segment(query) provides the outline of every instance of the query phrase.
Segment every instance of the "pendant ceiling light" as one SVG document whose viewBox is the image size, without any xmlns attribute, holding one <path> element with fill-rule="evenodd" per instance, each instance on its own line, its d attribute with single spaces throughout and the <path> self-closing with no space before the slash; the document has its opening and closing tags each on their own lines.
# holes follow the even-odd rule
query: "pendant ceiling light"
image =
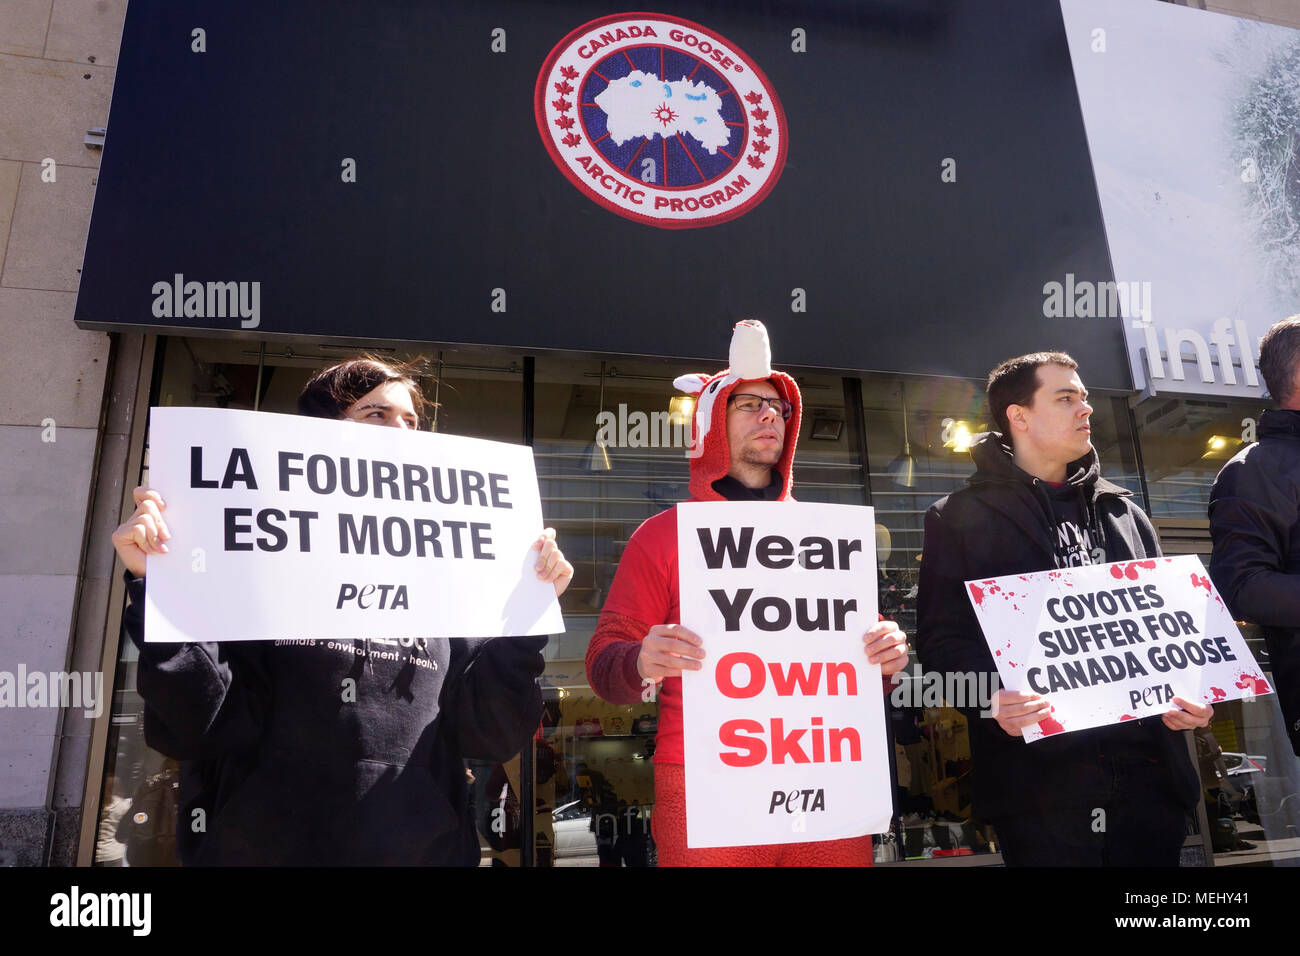
<svg viewBox="0 0 1300 956">
<path fill-rule="evenodd" d="M 892 478 L 895 484 L 900 487 L 911 488 L 915 486 L 915 460 L 911 454 L 908 427 L 908 412 L 905 393 L 905 383 L 900 383 L 900 395 L 902 410 L 903 444 L 901 453 L 887 466 L 886 471 Z"/>
</svg>

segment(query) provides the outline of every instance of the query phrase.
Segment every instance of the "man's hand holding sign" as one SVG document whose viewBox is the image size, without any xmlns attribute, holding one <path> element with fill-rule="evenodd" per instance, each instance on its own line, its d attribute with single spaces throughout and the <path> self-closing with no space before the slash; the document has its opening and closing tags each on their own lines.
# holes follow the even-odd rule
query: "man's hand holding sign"
<svg viewBox="0 0 1300 956">
<path fill-rule="evenodd" d="M 1009 690 L 1003 687 L 995 696 L 992 703 L 993 717 L 1004 732 L 1013 737 L 1023 736 L 1025 728 L 1032 727 L 1051 715 L 1051 703 L 1040 694 Z M 1198 705 L 1175 695 L 1172 699 L 1173 708 L 1162 714 L 1162 722 L 1172 730 L 1179 731 L 1208 726 L 1213 714 L 1213 707 L 1209 705 Z"/>
<path fill-rule="evenodd" d="M 683 669 L 698 670 L 705 655 L 701 638 L 681 625 L 656 625 L 646 634 L 637 663 L 638 671 L 645 680 L 657 683 L 668 677 L 680 677 Z M 886 686 L 892 684 L 891 677 L 905 668 L 909 655 L 909 650 L 905 635 L 894 621 L 880 621 L 867 630 L 862 639 L 869 663 L 881 667 Z"/>
</svg>

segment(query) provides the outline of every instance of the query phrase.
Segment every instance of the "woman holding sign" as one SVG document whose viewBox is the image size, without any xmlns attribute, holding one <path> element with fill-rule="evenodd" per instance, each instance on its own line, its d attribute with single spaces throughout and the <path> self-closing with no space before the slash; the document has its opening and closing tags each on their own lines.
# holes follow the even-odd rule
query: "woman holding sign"
<svg viewBox="0 0 1300 956">
<path fill-rule="evenodd" d="M 540 722 L 542 706 L 538 682 L 546 638 L 246 641 L 206 644 L 146 644 L 143 639 L 146 555 L 167 553 L 164 497 L 155 489 L 135 489 L 136 511 L 112 536 L 128 575 L 127 633 L 139 650 L 138 688 L 146 703 L 144 723 L 148 745 L 182 761 L 178 853 L 186 865 L 477 865 L 480 853 L 469 811 L 465 759 L 505 762 L 527 746 Z M 425 403 L 410 369 L 362 357 L 342 363 L 313 376 L 298 399 L 301 414 L 400 428 L 418 428 Z M 574 574 L 547 528 L 536 541 L 536 574 L 562 594 Z"/>
</svg>

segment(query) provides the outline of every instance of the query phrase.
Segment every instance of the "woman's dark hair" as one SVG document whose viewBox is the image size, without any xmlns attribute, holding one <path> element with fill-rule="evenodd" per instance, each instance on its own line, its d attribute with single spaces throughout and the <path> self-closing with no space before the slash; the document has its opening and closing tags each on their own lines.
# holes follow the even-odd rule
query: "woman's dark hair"
<svg viewBox="0 0 1300 956">
<path fill-rule="evenodd" d="M 387 361 L 370 355 L 359 355 L 317 373 L 304 386 L 298 398 L 298 414 L 330 419 L 341 419 L 346 410 L 375 388 L 393 382 L 402 384 L 409 390 L 414 410 L 422 423 L 428 405 L 416 378 L 424 373 L 424 364 L 421 358 L 404 363 Z"/>
</svg>

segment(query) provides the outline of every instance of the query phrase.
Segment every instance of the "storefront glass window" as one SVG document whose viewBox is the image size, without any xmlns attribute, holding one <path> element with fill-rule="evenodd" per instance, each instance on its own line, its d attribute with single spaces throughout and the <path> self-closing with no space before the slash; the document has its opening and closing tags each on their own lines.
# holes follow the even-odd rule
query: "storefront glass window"
<svg viewBox="0 0 1300 956">
<path fill-rule="evenodd" d="M 1261 409 L 1260 403 L 1208 398 L 1187 398 L 1159 395 L 1141 402 L 1134 411 L 1150 499 L 1151 518 L 1186 518 L 1206 520 L 1210 491 L 1218 470 L 1246 444 L 1254 440 L 1254 431 Z"/>
<path fill-rule="evenodd" d="M 500 765 L 470 764 L 474 818 L 485 865 L 653 865 L 654 751 L 658 705 L 614 706 L 597 698 L 586 679 L 584 656 L 626 542 L 643 520 L 688 497 L 689 406 L 672 386 L 672 379 L 701 365 L 644 359 L 586 360 L 543 357 L 532 362 L 532 394 L 527 393 L 528 360 L 519 354 L 430 350 L 426 397 L 437 404 L 430 423 L 438 431 L 518 442 L 528 435 L 524 409 L 529 408 L 544 514 L 577 572 L 562 602 L 567 631 L 549 642 L 543 679 L 544 715 L 531 752 Z M 866 502 L 865 469 L 876 514 L 880 610 L 914 635 L 924 512 L 935 500 L 963 486 L 973 467 L 967 450 L 971 437 L 989 427 L 981 382 L 868 375 L 860 380 L 799 373 L 804 412 L 795 469 L 795 495 L 802 501 L 859 504 Z M 878 861 L 918 860 L 995 852 L 997 834 L 970 814 L 971 756 L 965 716 L 945 703 L 894 694 L 889 704 L 900 814 L 893 832 L 877 839 Z M 1263 840 L 1293 824 L 1288 802 L 1295 771 L 1272 698 L 1220 707 L 1213 740 L 1199 740 L 1208 810 L 1219 854 L 1249 859 Z M 125 841 L 128 862 L 166 864 L 174 859 L 176 765 L 144 745 L 133 646 L 123 641 L 118 665 L 97 862 L 112 866 Z M 312 372 L 350 353 L 346 351 L 262 349 L 249 343 L 174 338 L 165 340 L 156 402 L 294 412 L 297 392 Z M 1139 493 L 1141 486 L 1125 400 L 1094 395 L 1093 437 L 1107 477 Z M 1151 486 L 1192 472 L 1207 490 L 1218 465 L 1171 459 L 1142 435 Z M 121 824 L 142 812 L 153 824 L 148 828 Z M 864 431 L 870 455 L 864 470 L 859 437 Z"/>
</svg>

